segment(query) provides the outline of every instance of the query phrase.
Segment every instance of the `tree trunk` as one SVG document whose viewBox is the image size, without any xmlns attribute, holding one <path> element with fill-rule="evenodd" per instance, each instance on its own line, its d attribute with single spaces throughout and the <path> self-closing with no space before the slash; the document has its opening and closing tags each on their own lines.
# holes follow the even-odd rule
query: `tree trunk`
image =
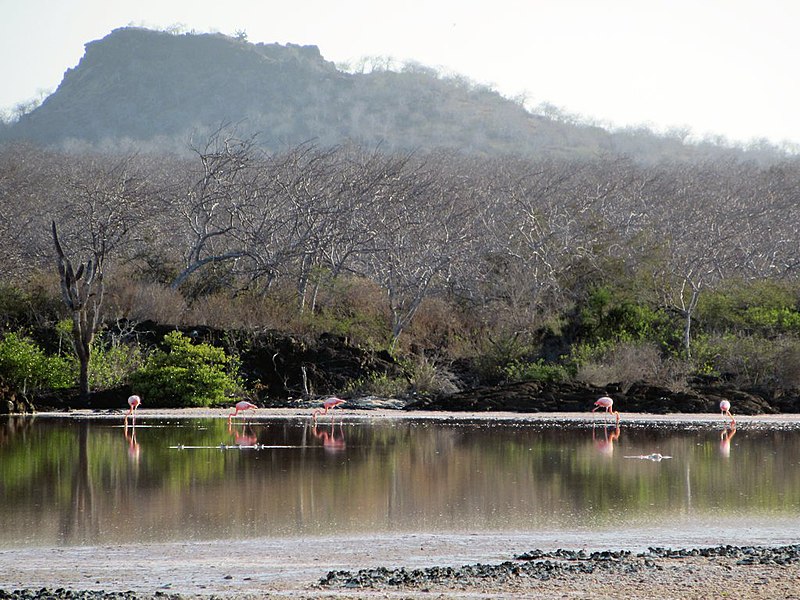
<svg viewBox="0 0 800 600">
<path fill-rule="evenodd" d="M 55 223 L 52 222 L 52 231 L 54 242 L 58 256 L 58 268 L 61 280 L 62 299 L 71 312 L 73 325 L 72 336 L 73 345 L 80 367 L 78 385 L 81 398 L 88 402 L 90 393 L 89 382 L 89 367 L 92 342 L 99 318 L 104 289 L 102 267 L 106 248 L 102 243 L 91 258 L 76 271 L 64 253 L 59 240 Z"/>
</svg>

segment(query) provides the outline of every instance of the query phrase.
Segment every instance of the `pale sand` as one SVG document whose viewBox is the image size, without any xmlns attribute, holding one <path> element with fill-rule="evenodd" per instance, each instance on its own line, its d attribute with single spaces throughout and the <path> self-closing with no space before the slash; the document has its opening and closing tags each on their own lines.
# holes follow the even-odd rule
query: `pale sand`
<svg viewBox="0 0 800 600">
<path fill-rule="evenodd" d="M 800 598 L 800 565 L 737 565 L 733 558 L 654 559 L 663 570 L 651 569 L 624 574 L 592 574 L 549 579 L 512 578 L 503 583 L 481 581 L 445 586 L 432 584 L 425 589 L 397 589 L 391 588 L 348 590 L 320 588 L 315 584 L 331 570 L 354 571 L 375 566 L 421 568 L 437 565 L 494 564 L 513 559 L 515 555 L 539 548 L 634 549 L 647 546 L 647 532 L 587 534 L 449 534 L 411 533 L 365 537 L 264 539 L 81 547 L 0 549 L 0 590 L 41 587 L 155 593 L 243 598 L 252 597 L 333 598 L 473 598 L 612 599 Z M 559 420 L 587 420 L 587 414 L 447 413 L 381 411 L 342 411 L 337 417 L 373 419 L 393 418 Z M 719 415 L 629 415 L 623 415 L 623 423 L 657 422 L 666 424 L 720 422 Z M 740 427 L 800 427 L 800 415 L 737 417 Z M 225 417 L 226 410 L 193 409 L 161 411 L 153 409 L 140 411 L 140 418 Z M 762 543 L 757 539 L 749 540 L 747 532 L 733 532 L 723 540 L 704 539 L 702 535 L 685 541 L 686 546 L 746 545 Z M 248 418 L 305 417 L 309 411 L 260 409 L 249 414 Z M 89 410 L 70 413 L 40 413 L 40 416 L 99 416 Z M 800 532 L 787 531 L 780 543 L 800 543 Z M 685 532 L 676 532 L 674 541 L 683 540 Z"/>
</svg>

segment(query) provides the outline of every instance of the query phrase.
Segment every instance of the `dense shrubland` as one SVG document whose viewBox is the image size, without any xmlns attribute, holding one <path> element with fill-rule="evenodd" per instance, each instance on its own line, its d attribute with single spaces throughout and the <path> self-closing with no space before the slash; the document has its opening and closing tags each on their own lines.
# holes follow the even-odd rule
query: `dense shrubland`
<svg viewBox="0 0 800 600">
<path fill-rule="evenodd" d="M 388 350 L 404 369 L 400 379 L 377 373 L 348 385 L 352 393 L 448 392 L 463 384 L 528 379 L 584 381 L 595 384 L 648 380 L 679 389 L 696 375 L 718 376 L 742 386 L 800 387 L 800 295 L 798 249 L 800 162 L 791 159 L 767 167 L 736 161 L 642 165 L 616 155 L 594 160 L 471 158 L 448 152 L 391 154 L 352 145 L 324 149 L 308 143 L 271 155 L 230 129 L 222 129 L 184 156 L 58 154 L 32 146 L 8 145 L 0 149 L 0 328 L 0 388 L 20 392 L 63 385 L 62 370 L 76 368 L 68 336 L 70 312 L 62 302 L 50 222 L 56 222 L 64 253 L 80 263 L 102 248 L 103 331 L 92 343 L 91 389 L 169 378 L 169 369 L 202 371 L 201 380 L 172 380 L 162 403 L 218 403 L 228 394 L 253 391 L 237 372 L 236 342 L 221 353 L 193 354 L 191 339 L 167 339 L 160 349 L 141 347 L 124 330 L 144 321 L 187 327 L 207 326 L 230 332 L 240 341 L 269 329 L 312 338 L 329 332 L 364 350 Z"/>
</svg>

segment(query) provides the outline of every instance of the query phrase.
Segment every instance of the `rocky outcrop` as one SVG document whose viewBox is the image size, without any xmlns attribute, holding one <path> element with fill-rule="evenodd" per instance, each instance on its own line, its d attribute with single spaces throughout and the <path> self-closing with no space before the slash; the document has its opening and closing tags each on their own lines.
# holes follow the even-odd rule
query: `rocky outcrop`
<svg viewBox="0 0 800 600">
<path fill-rule="evenodd" d="M 24 394 L 16 393 L 8 386 L 0 382 L 0 415 L 6 415 L 24 413 L 30 413 L 35 412 L 34 404 Z"/>
<path fill-rule="evenodd" d="M 274 332 L 257 337 L 242 355 L 242 368 L 247 378 L 257 383 L 259 399 L 273 406 L 279 405 L 282 399 L 338 393 L 350 383 L 376 375 L 386 375 L 391 378 L 402 376 L 402 370 L 387 352 L 371 352 L 349 345 L 343 337 L 325 334 L 317 338 L 305 338 L 297 336 L 288 336 Z"/>
<path fill-rule="evenodd" d="M 530 381 L 475 388 L 445 396 L 418 400 L 408 405 L 407 410 L 486 411 L 509 411 L 525 413 L 586 411 L 600 395 L 610 395 L 614 400 L 614 408 L 622 412 L 639 412 L 656 414 L 717 412 L 720 400 L 726 399 L 731 402 L 737 414 L 767 414 L 781 412 L 797 412 L 800 408 L 800 394 L 796 392 L 782 392 L 774 398 L 765 397 L 764 393 L 737 389 L 727 384 L 719 382 L 694 382 L 688 391 L 677 391 L 644 382 L 638 382 L 626 387 L 616 384 L 600 387 L 574 382 L 549 382 Z"/>
</svg>

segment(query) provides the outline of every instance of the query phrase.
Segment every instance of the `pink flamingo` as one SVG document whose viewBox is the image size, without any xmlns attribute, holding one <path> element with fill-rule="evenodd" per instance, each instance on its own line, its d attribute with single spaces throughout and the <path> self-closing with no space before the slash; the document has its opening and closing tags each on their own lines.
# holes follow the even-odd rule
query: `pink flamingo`
<svg viewBox="0 0 800 600">
<path fill-rule="evenodd" d="M 240 401 L 235 404 L 234 408 L 234 412 L 229 414 L 228 419 L 229 424 L 232 418 L 240 412 L 244 411 L 258 408 L 257 406 L 247 401 Z"/>
<path fill-rule="evenodd" d="M 317 416 L 320 414 L 327 414 L 329 410 L 335 409 L 337 407 L 346 402 L 345 400 L 334 396 L 335 397 L 330 397 L 323 402 L 323 409 L 315 409 L 313 412 L 313 419 L 316 421 Z"/>
<path fill-rule="evenodd" d="M 732 424 L 735 424 L 735 419 L 730 411 L 731 405 L 728 400 L 722 400 L 719 405 L 722 416 L 726 416 L 730 418 Z"/>
<path fill-rule="evenodd" d="M 616 424 L 619 425 L 620 416 L 618 411 L 613 410 L 613 399 L 607 396 L 603 396 L 594 402 L 595 408 L 591 410 L 594 412 L 602 407 L 606 412 L 616 416 Z"/>
<path fill-rule="evenodd" d="M 129 409 L 128 413 L 126 413 L 124 421 L 127 427 L 128 417 L 132 416 L 133 423 L 135 424 L 135 412 L 141 403 L 141 398 L 137 395 L 131 395 L 128 399 Z"/>
</svg>

